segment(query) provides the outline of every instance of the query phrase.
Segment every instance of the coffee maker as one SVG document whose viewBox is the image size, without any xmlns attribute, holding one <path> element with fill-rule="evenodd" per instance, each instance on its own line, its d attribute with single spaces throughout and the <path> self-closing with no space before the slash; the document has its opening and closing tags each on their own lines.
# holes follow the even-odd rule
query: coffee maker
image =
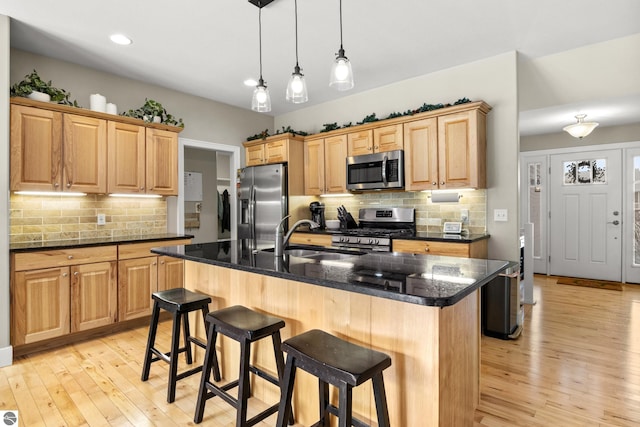
<svg viewBox="0 0 640 427">
<path fill-rule="evenodd" d="M 325 205 L 319 202 L 312 202 L 309 207 L 311 214 L 311 220 L 319 224 L 321 229 L 325 229 L 326 225 L 324 212 L 325 210 Z"/>
</svg>

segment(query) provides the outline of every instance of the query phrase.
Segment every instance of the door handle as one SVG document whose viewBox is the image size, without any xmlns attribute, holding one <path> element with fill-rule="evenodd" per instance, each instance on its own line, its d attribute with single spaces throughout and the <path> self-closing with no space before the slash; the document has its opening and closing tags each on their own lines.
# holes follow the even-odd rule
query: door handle
<svg viewBox="0 0 640 427">
<path fill-rule="evenodd" d="M 607 224 L 619 225 L 620 223 L 620 221 L 618 220 L 613 220 L 615 221 L 607 222 Z"/>
</svg>

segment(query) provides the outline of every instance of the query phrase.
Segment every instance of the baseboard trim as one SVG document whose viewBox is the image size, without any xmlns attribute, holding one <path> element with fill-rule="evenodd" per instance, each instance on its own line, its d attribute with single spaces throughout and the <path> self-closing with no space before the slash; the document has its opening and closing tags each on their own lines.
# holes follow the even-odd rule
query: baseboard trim
<svg viewBox="0 0 640 427">
<path fill-rule="evenodd" d="M 13 357 L 13 347 L 11 346 L 7 346 L 9 347 L 0 348 L 0 367 L 3 367 L 12 365 Z"/>
</svg>

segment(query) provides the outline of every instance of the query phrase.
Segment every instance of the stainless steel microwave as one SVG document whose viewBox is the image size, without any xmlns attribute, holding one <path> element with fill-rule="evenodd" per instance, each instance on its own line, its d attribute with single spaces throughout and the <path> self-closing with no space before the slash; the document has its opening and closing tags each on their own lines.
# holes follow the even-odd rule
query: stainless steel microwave
<svg viewBox="0 0 640 427">
<path fill-rule="evenodd" d="M 347 190 L 354 190 L 404 189 L 404 154 L 402 149 L 393 151 L 370 154 L 357 156 L 347 157 L 346 163 Z"/>
</svg>

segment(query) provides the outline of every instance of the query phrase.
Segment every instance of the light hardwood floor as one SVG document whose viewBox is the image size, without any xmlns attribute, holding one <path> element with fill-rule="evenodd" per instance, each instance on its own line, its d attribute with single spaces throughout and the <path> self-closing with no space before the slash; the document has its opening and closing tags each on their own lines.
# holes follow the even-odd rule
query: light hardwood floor
<svg viewBox="0 0 640 427">
<path fill-rule="evenodd" d="M 475 416 L 475 426 L 640 426 L 640 286 L 627 285 L 623 292 L 585 288 L 555 284 L 555 278 L 535 277 L 536 306 L 528 307 L 523 335 L 512 342 L 482 336 L 481 402 Z M 67 347 L 19 358 L 11 367 L 0 368 L 0 410 L 19 410 L 20 426 L 95 426 L 192 425 L 199 375 L 178 382 L 177 398 L 173 404 L 166 404 L 167 364 L 154 363 L 148 382 L 140 382 L 141 363 L 148 331 L 144 327 Z M 234 426 L 234 410 L 216 398 L 207 403 L 203 426 Z M 165 321 L 159 330 L 159 339 L 169 342 L 169 323 Z M 273 425 L 275 421 L 271 418 L 260 427 Z"/>
</svg>

